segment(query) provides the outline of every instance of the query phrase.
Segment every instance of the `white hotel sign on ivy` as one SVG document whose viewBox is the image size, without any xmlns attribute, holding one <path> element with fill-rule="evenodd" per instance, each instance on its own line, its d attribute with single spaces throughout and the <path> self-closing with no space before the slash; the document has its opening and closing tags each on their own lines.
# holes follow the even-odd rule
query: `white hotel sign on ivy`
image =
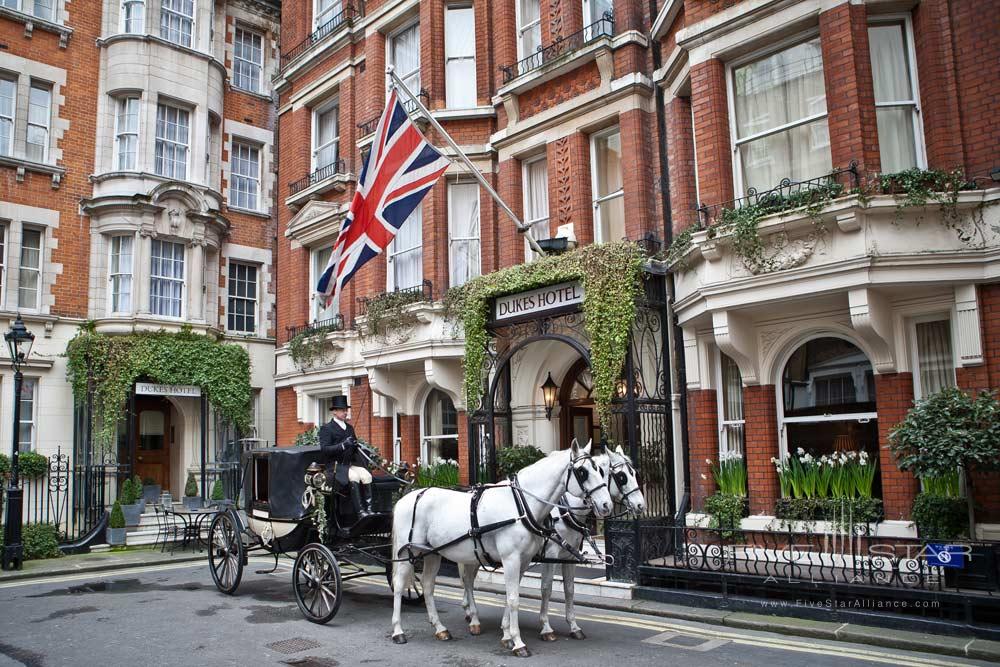
<svg viewBox="0 0 1000 667">
<path fill-rule="evenodd" d="M 139 382 L 136 383 L 135 392 L 138 395 L 165 396 L 194 397 L 201 397 L 201 390 L 198 386 L 186 385 L 171 385 Z"/>
<path fill-rule="evenodd" d="M 540 314 L 549 311 L 560 309 L 582 303 L 584 298 L 584 290 L 581 282 L 575 282 L 562 283 L 516 294 L 500 297 L 495 300 L 494 313 L 494 318 L 496 322 Z"/>
</svg>

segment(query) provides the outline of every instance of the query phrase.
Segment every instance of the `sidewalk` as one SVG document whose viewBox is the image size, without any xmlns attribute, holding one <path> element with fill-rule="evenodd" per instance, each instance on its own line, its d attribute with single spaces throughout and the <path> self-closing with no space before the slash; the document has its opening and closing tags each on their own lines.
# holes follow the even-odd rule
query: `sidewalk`
<svg viewBox="0 0 1000 667">
<path fill-rule="evenodd" d="M 579 580 L 575 599 L 579 606 L 612 611 L 635 613 L 735 628 L 846 642 L 989 661 L 1000 663 L 1000 642 L 973 638 L 926 634 L 853 624 L 809 620 L 792 617 L 691 607 L 623 597 L 621 591 L 615 591 L 610 595 L 586 595 Z M 16 581 L 199 561 L 207 559 L 205 552 L 189 551 L 170 553 L 140 547 L 119 551 L 103 551 L 46 560 L 26 561 L 21 571 L 0 571 L 0 585 Z M 477 590 L 504 593 L 504 585 L 484 578 L 482 571 L 476 583 Z M 528 581 L 521 589 L 522 598 L 540 599 L 539 589 L 534 581 Z M 438 576 L 439 584 L 461 589 L 463 584 L 457 578 Z M 560 582 L 556 580 L 551 600 L 560 603 L 564 601 Z"/>
</svg>

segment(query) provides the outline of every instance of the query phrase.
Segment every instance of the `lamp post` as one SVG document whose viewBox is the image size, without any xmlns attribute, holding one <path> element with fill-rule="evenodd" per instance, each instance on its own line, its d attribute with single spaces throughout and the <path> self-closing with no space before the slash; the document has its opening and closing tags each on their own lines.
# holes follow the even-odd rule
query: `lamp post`
<svg viewBox="0 0 1000 667">
<path fill-rule="evenodd" d="M 550 421 L 559 388 L 552 378 L 550 371 L 548 377 L 541 387 L 544 402 L 546 419 Z"/>
<path fill-rule="evenodd" d="M 22 531 L 22 492 L 19 482 L 19 439 L 21 394 L 23 382 L 22 366 L 30 354 L 35 337 L 25 326 L 19 313 L 12 327 L 4 336 L 14 371 L 14 395 L 11 469 L 7 494 L 7 500 L 4 530 L 4 543 L 2 555 L 2 570 L 21 569 L 23 558 Z"/>
</svg>

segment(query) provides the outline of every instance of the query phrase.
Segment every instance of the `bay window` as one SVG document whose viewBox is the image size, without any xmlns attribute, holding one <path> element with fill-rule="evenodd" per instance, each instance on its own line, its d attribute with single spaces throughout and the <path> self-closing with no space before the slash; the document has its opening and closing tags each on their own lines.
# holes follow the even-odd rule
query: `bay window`
<svg viewBox="0 0 1000 667">
<path fill-rule="evenodd" d="M 160 31 L 160 37 L 172 43 L 191 48 L 194 17 L 194 0 L 161 0 Z"/>
<path fill-rule="evenodd" d="M 914 397 L 919 400 L 934 394 L 944 389 L 956 386 L 956 373 L 951 331 L 951 321 L 945 316 L 932 316 L 915 319 L 911 322 L 910 337 L 912 342 Z"/>
<path fill-rule="evenodd" d="M 335 102 L 324 105 L 314 112 L 313 127 L 313 171 L 319 170 L 336 163 L 339 158 L 339 105 Z"/>
<path fill-rule="evenodd" d="M 422 211 L 419 204 L 412 214 L 406 219 L 389 245 L 387 250 L 388 266 L 388 286 L 390 290 L 399 290 L 417 287 L 421 285 L 423 277 L 422 268 Z"/>
<path fill-rule="evenodd" d="M 232 207 L 255 211 L 259 210 L 259 199 L 261 175 L 260 170 L 260 151 L 259 147 L 245 143 L 234 141 L 232 145 L 229 203 Z"/>
<path fill-rule="evenodd" d="M 48 156 L 49 138 L 51 114 L 51 86 L 46 83 L 32 81 L 29 91 L 26 143 L 26 157 L 30 160 L 37 162 L 45 162 Z"/>
<path fill-rule="evenodd" d="M 233 85 L 237 88 L 256 93 L 261 93 L 261 85 L 263 61 L 263 37 L 259 34 L 241 27 L 236 27 L 234 33 Z"/>
<path fill-rule="evenodd" d="M 134 237 L 130 235 L 119 235 L 111 238 L 109 265 L 109 278 L 111 294 L 110 312 L 117 314 L 128 314 L 132 312 L 132 293 L 133 253 Z"/>
<path fill-rule="evenodd" d="M 624 193 L 623 188 L 621 141 L 619 128 L 615 128 L 594 135 L 591 142 L 593 202 L 595 233 L 595 242 L 602 243 L 620 240 L 625 237 Z"/>
<path fill-rule="evenodd" d="M 127 34 L 141 34 L 145 32 L 145 0 L 123 0 L 122 7 L 122 31 Z"/>
<path fill-rule="evenodd" d="M 228 272 L 227 330 L 234 332 L 252 334 L 256 332 L 257 297 L 258 269 L 256 265 L 230 261 Z"/>
<path fill-rule="evenodd" d="M 40 308 L 41 274 L 43 239 L 43 233 L 42 229 L 23 227 L 22 232 L 21 245 L 19 258 L 18 307 L 27 309 L 36 310 Z"/>
<path fill-rule="evenodd" d="M 782 179 L 805 180 L 829 173 L 832 167 L 822 55 L 819 38 L 815 38 L 732 68 L 731 85 L 735 137 L 733 141 L 737 179 L 737 192 L 744 192 L 750 188 L 766 190 L 776 186 Z"/>
<path fill-rule="evenodd" d="M 449 254 L 450 286 L 455 287 L 463 284 L 472 278 L 480 275 L 480 232 L 479 187 L 477 183 L 448 183 Z"/>
<path fill-rule="evenodd" d="M 156 140 L 155 145 L 155 173 L 161 176 L 182 180 L 186 179 L 189 145 L 189 111 L 161 103 L 157 108 Z"/>
<path fill-rule="evenodd" d="M 418 95 L 421 89 L 420 54 L 420 36 L 419 23 L 416 23 L 390 36 L 388 53 L 390 62 L 394 67 L 396 74 L 414 95 Z M 412 103 L 408 100 L 403 100 L 404 107 L 411 109 Z"/>
<path fill-rule="evenodd" d="M 116 158 L 116 169 L 122 171 L 136 169 L 137 163 L 138 139 L 138 130 L 140 101 L 138 97 L 124 97 L 117 101 L 116 125 L 115 130 Z"/>
<path fill-rule="evenodd" d="M 150 293 L 150 310 L 152 314 L 170 317 L 182 317 L 182 307 L 185 279 L 185 247 L 181 244 L 152 238 L 151 245 Z"/>
<path fill-rule="evenodd" d="M 446 107 L 453 109 L 471 108 L 477 106 L 476 60 L 475 56 L 476 38 L 473 6 L 450 5 L 446 8 L 445 21 Z"/>
<path fill-rule="evenodd" d="M 717 376 L 718 396 L 719 442 L 720 454 L 731 453 L 744 453 L 745 423 L 742 380 L 738 365 L 728 356 L 720 352 L 718 356 L 718 372 Z"/>
<path fill-rule="evenodd" d="M 516 7 L 517 11 L 518 58 L 521 59 L 529 56 L 541 48 L 541 27 L 540 0 L 518 0 Z"/>
<path fill-rule="evenodd" d="M 915 78 L 908 24 L 902 21 L 887 23 L 877 23 L 869 26 L 868 31 L 875 98 L 876 114 L 882 173 L 893 173 L 916 167 L 923 166 L 922 152 L 919 148 L 920 125 L 917 88 Z"/>
<path fill-rule="evenodd" d="M 536 240 L 550 239 L 547 162 L 545 156 L 541 156 L 525 160 L 522 164 L 522 177 L 523 203 L 525 215 L 525 222 Z M 529 257 L 534 258 L 536 254 L 528 248 Z"/>
</svg>

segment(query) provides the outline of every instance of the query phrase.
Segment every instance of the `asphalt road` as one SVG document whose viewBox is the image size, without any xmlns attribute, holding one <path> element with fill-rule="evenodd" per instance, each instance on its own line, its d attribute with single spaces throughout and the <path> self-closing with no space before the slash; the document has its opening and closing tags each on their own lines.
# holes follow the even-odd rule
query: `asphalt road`
<svg viewBox="0 0 1000 667">
<path fill-rule="evenodd" d="M 521 628 L 533 658 L 515 658 L 499 645 L 500 599 L 491 593 L 477 593 L 484 631 L 478 638 L 468 635 L 456 589 L 438 587 L 438 609 L 455 638 L 452 642 L 435 641 L 422 606 L 404 607 L 403 625 L 411 641 L 401 647 L 390 642 L 391 598 L 383 577 L 348 581 L 339 614 L 326 627 L 304 621 L 294 601 L 287 567 L 269 575 L 255 574 L 267 561 L 253 561 L 235 597 L 224 596 L 215 590 L 206 564 L 188 564 L 69 576 L 42 581 L 19 581 L 0 585 L 0 665 L 132 667 L 167 664 L 324 667 L 356 665 L 479 667 L 497 665 L 559 665 L 563 667 L 625 667 L 679 665 L 690 667 L 733 665 L 801 666 L 894 665 L 917 667 L 988 664 L 951 658 L 728 628 L 634 614 L 578 608 L 578 620 L 589 637 L 582 642 L 568 639 L 560 605 L 554 605 L 553 626 L 561 638 L 552 644 L 538 640 L 537 601 L 522 599 Z"/>
</svg>

